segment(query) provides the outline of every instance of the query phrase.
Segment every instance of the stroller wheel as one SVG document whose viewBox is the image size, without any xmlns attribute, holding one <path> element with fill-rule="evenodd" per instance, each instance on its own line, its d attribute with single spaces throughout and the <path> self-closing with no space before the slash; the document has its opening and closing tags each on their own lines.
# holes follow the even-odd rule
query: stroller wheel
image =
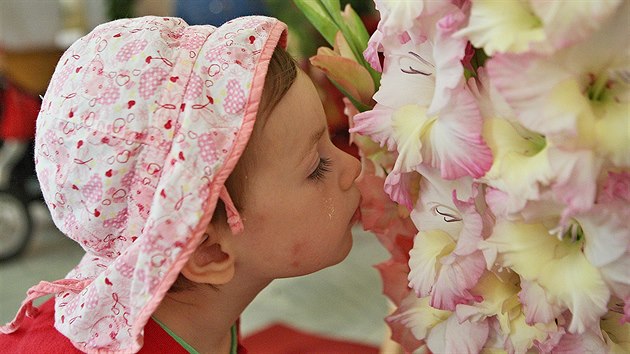
<svg viewBox="0 0 630 354">
<path fill-rule="evenodd" d="M 8 260 L 20 254 L 26 247 L 31 237 L 32 229 L 32 220 L 25 201 L 21 199 L 16 195 L 8 191 L 0 191 L 0 262 Z"/>
</svg>

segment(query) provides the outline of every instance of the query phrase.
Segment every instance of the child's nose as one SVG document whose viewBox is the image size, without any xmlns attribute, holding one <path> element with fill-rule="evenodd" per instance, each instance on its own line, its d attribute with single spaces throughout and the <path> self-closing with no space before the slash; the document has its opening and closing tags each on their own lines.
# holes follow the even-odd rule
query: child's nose
<svg viewBox="0 0 630 354">
<path fill-rule="evenodd" d="M 361 171 L 361 164 L 359 160 L 353 156 L 343 151 L 339 150 L 341 157 L 342 165 L 343 169 L 340 178 L 340 185 L 343 190 L 347 190 L 351 188 L 354 184 L 354 182 L 358 177 Z"/>
</svg>

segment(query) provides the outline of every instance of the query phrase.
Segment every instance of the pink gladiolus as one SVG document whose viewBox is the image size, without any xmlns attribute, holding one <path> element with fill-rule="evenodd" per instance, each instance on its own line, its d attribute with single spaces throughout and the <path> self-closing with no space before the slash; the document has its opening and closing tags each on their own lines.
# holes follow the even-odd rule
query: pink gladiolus
<svg viewBox="0 0 630 354">
<path fill-rule="evenodd" d="M 420 16 L 424 9 L 425 1 L 409 1 L 375 0 L 376 8 L 379 12 L 381 16 L 381 20 L 379 23 L 379 30 L 388 35 L 394 33 L 398 33 L 406 31 L 410 29 L 414 26 L 416 18 Z"/>
<path fill-rule="evenodd" d="M 400 173 L 392 170 L 385 180 L 384 190 L 389 196 L 391 200 L 406 207 L 411 211 L 417 197 L 417 186 L 421 176 L 417 172 Z"/>
<path fill-rule="evenodd" d="M 410 290 L 407 285 L 407 281 L 406 277 L 409 271 L 409 268 L 407 264 L 402 262 L 398 262 L 393 259 L 375 265 L 375 267 L 380 273 L 383 283 L 383 294 L 387 296 L 396 306 L 400 306 L 405 298 L 410 294 Z"/>
<path fill-rule="evenodd" d="M 487 64 L 491 80 L 515 111 L 518 119 L 526 128 L 544 134 L 553 145 L 568 151 L 590 149 L 599 157 L 619 168 L 630 168 L 630 146 L 627 114 L 630 102 L 627 77 L 630 54 L 626 49 L 630 44 L 630 36 L 627 36 L 627 14 L 630 9 L 630 3 L 624 2 L 622 7 L 602 25 L 601 29 L 585 40 L 549 55 L 527 53 L 520 55 L 504 54 L 494 56 Z"/>
<path fill-rule="evenodd" d="M 433 47 L 433 56 L 435 63 L 435 88 L 432 101 L 428 110 L 429 114 L 437 114 L 450 102 L 451 92 L 456 91 L 458 87 L 464 85 L 464 71 L 463 60 L 466 53 L 467 40 L 453 37 L 453 33 L 459 28 L 465 19 L 464 14 L 460 11 L 453 11 L 436 23 L 437 29 Z"/>
<path fill-rule="evenodd" d="M 452 315 L 447 320 L 436 325 L 429 334 L 427 340 L 427 345 L 432 352 L 437 353 L 477 353 L 481 351 L 488 337 L 490 328 L 488 320 L 484 320 L 479 322 L 473 322 L 467 321 L 459 322 L 456 316 Z"/>
<path fill-rule="evenodd" d="M 373 69 L 379 72 L 383 71 L 382 67 L 378 53 L 382 51 L 381 42 L 383 38 L 383 34 L 377 29 L 370 38 L 366 49 L 363 53 L 364 57 Z"/>
<path fill-rule="evenodd" d="M 551 323 L 556 317 L 560 315 L 562 311 L 562 307 L 548 302 L 545 296 L 545 291 L 537 283 L 523 279 L 521 282 L 521 290 L 519 293 L 519 297 L 520 301 L 523 305 L 527 324 L 532 325 L 538 323 Z"/>
<path fill-rule="evenodd" d="M 414 211 L 411 218 L 421 227 L 421 231 L 415 238 L 414 247 L 410 252 L 410 269 L 409 278 L 410 284 L 420 297 L 431 296 L 431 306 L 441 309 L 454 311 L 456 304 L 467 303 L 476 299 L 469 290 L 474 287 L 485 268 L 485 260 L 477 245 L 483 238 L 484 220 L 477 209 L 475 201 L 476 192 L 471 182 L 466 186 L 466 180 L 448 183 L 443 182 L 436 176 L 435 171 L 424 170 L 424 174 L 429 177 L 421 182 L 420 189 L 423 193 L 419 202 L 419 211 Z M 471 197 L 464 201 L 457 199 L 458 190 Z M 454 188 L 449 196 L 448 188 Z"/>
<path fill-rule="evenodd" d="M 419 299 L 411 291 L 394 312 L 385 319 L 392 331 L 392 338 L 402 345 L 406 351 L 413 352 L 425 344 L 425 340 L 428 334 L 435 325 L 443 321 L 450 316 L 450 312 L 432 309 L 428 304 L 428 298 Z"/>
<path fill-rule="evenodd" d="M 630 202 L 630 172 L 626 171 L 618 173 L 612 171 L 608 173 L 608 178 L 602 186 L 601 190 L 597 198 L 597 203 L 604 203 L 615 200 Z"/>
<path fill-rule="evenodd" d="M 401 210 L 399 206 L 392 202 L 383 190 L 383 179 L 375 176 L 367 175 L 358 180 L 357 184 L 362 193 L 361 207 L 361 220 L 364 228 L 375 233 L 379 239 L 390 252 L 395 248 L 395 238 L 400 235 L 410 238 L 417 232 L 412 222 L 408 217 L 408 211 Z"/>
<path fill-rule="evenodd" d="M 527 353 L 537 350 L 544 353 L 630 352 L 630 115 L 630 37 L 628 33 L 630 1 L 614 0 L 555 1 L 551 0 L 491 0 L 411 1 L 375 0 L 382 19 L 362 50 L 368 64 L 381 73 L 380 85 L 370 100 L 365 71 L 356 86 L 351 72 L 335 59 L 326 58 L 325 67 L 342 81 L 346 91 L 374 108 L 358 114 L 346 99 L 352 141 L 358 145 L 364 169 L 358 184 L 364 198 L 361 206 L 364 227 L 374 232 L 392 258 L 376 266 L 383 281 L 383 291 L 397 307 L 386 319 L 394 339 L 408 352 L 457 353 Z M 350 47 L 341 45 L 335 53 L 349 52 Z"/>
<path fill-rule="evenodd" d="M 377 104 L 372 110 L 357 114 L 353 118 L 353 126 L 350 130 L 350 134 L 358 134 L 370 137 L 373 140 L 382 146 L 386 146 L 389 151 L 395 150 L 396 146 L 396 142 L 392 136 L 391 120 L 391 116 L 394 111 L 390 108 Z"/>
</svg>

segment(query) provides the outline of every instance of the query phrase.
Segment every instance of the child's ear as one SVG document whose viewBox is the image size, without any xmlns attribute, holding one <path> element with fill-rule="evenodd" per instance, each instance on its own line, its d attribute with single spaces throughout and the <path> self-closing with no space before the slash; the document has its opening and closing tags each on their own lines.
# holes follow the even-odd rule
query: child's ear
<svg viewBox="0 0 630 354">
<path fill-rule="evenodd" d="M 206 232 L 205 239 L 192 254 L 190 258 L 184 266 L 181 272 L 187 279 L 197 283 L 202 283 L 215 285 L 219 285 L 227 283 L 233 278 L 235 270 L 235 259 L 233 250 L 229 241 L 229 236 L 219 233 L 217 229 L 211 224 L 210 224 Z"/>
</svg>

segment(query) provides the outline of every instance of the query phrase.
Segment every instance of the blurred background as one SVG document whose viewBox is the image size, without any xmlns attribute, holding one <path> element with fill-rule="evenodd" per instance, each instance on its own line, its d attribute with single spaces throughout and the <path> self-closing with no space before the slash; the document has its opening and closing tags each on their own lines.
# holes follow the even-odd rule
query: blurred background
<svg viewBox="0 0 630 354">
<path fill-rule="evenodd" d="M 289 25 L 289 51 L 316 83 L 324 105 L 332 138 L 337 146 L 356 155 L 356 149 L 348 143 L 348 123 L 343 111 L 342 96 L 320 71 L 308 66 L 308 58 L 316 53 L 318 47 L 327 44 L 290 0 L 0 0 L 0 323 L 12 319 L 28 288 L 42 280 L 51 281 L 62 278 L 82 258 L 83 250 L 75 242 L 63 236 L 51 221 L 40 195 L 33 164 L 32 142 L 39 105 L 58 60 L 68 46 L 100 23 L 119 18 L 149 15 L 182 17 L 189 24 L 206 24 L 219 25 L 234 17 L 257 14 L 275 16 Z M 377 271 L 372 266 L 385 260 L 389 256 L 373 235 L 355 226 L 355 246 L 347 259 L 338 265 L 309 276 L 276 281 L 255 299 L 242 317 L 242 331 L 245 336 L 261 334 L 276 323 L 308 333 L 338 340 L 355 342 L 376 350 L 387 335 L 383 317 L 387 315 L 388 307 L 385 297 L 381 293 L 381 282 Z M 341 1 L 342 7 L 349 2 L 362 18 L 370 32 L 376 27 L 378 16 L 371 0 Z"/>
</svg>

